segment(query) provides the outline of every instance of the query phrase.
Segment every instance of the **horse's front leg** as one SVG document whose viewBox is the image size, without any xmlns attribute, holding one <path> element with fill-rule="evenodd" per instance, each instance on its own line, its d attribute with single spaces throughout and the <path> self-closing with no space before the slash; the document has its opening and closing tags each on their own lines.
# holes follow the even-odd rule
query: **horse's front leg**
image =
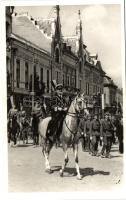
<svg viewBox="0 0 126 200">
<path fill-rule="evenodd" d="M 49 155 L 53 145 L 52 142 L 49 141 L 45 142 L 45 143 L 42 149 L 42 150 L 45 160 L 45 171 L 49 173 L 52 173 L 53 171 L 51 169 L 49 161 Z"/>
<path fill-rule="evenodd" d="M 60 176 L 62 177 L 66 166 L 69 160 L 67 150 L 67 145 L 65 144 L 66 145 L 63 144 L 64 158 L 64 162 L 61 169 L 60 170 Z"/>
<path fill-rule="evenodd" d="M 79 167 L 78 162 L 79 162 L 78 157 L 78 144 L 74 144 L 73 150 L 75 158 L 75 162 L 77 175 L 77 179 L 80 180 L 82 179 L 82 176 L 81 176 Z"/>
</svg>

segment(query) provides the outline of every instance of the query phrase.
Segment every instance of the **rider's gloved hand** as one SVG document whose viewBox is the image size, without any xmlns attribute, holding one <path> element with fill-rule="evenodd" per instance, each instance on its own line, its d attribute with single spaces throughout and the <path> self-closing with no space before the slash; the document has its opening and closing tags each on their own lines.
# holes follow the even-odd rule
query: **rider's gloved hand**
<svg viewBox="0 0 126 200">
<path fill-rule="evenodd" d="M 56 107 L 55 106 L 54 111 L 57 111 L 59 109 Z"/>
<path fill-rule="evenodd" d="M 92 140 L 92 136 L 90 136 L 90 140 Z"/>
<path fill-rule="evenodd" d="M 62 108 L 60 107 L 57 108 L 59 109 L 57 110 L 62 111 Z"/>
<path fill-rule="evenodd" d="M 66 107 L 62 110 L 67 111 L 67 108 Z"/>
<path fill-rule="evenodd" d="M 100 139 L 103 140 L 103 137 L 101 135 Z"/>
</svg>

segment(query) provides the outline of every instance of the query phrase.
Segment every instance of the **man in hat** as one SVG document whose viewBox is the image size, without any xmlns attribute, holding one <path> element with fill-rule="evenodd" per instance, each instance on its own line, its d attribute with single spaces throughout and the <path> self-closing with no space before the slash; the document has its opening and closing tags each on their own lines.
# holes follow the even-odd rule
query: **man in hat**
<svg viewBox="0 0 126 200">
<path fill-rule="evenodd" d="M 51 140 L 55 139 L 54 138 L 58 140 L 59 142 L 60 132 L 61 134 L 62 124 L 64 119 L 68 108 L 67 109 L 67 104 L 64 98 L 63 97 L 63 86 L 62 84 L 58 84 L 57 86 L 56 84 L 55 90 L 54 97 L 56 100 L 56 102 L 50 107 L 52 107 L 51 114 L 52 118 L 48 126 L 47 133 L 47 137 Z M 53 98 L 52 99 L 53 101 Z"/>
<path fill-rule="evenodd" d="M 87 152 L 88 150 L 90 154 L 92 150 L 90 138 L 90 133 L 91 123 L 92 119 L 91 114 L 88 114 L 87 119 L 85 123 L 84 130 L 84 135 L 86 144 L 85 145 L 87 149 Z"/>
<path fill-rule="evenodd" d="M 8 117 L 8 140 L 9 144 L 11 142 L 15 143 L 13 144 L 16 145 L 17 139 L 16 137 L 18 132 L 19 132 L 19 123 L 17 121 L 18 110 L 16 109 L 15 104 L 12 104 L 12 108 L 9 110 Z M 12 145 L 11 143 L 10 146 Z"/>
<path fill-rule="evenodd" d="M 92 156 L 98 156 L 98 143 L 100 140 L 100 120 L 98 118 L 98 114 L 94 114 L 94 118 L 91 123 L 90 133 L 92 146 Z"/>
<path fill-rule="evenodd" d="M 111 121 L 109 116 L 111 115 L 107 112 L 106 114 L 105 112 L 105 118 L 106 119 L 102 120 L 101 125 L 101 135 L 103 138 L 103 146 L 101 152 L 101 157 L 111 158 L 110 154 L 112 143 L 113 135 L 114 127 Z M 103 153 L 106 151 L 106 154 Z"/>
<path fill-rule="evenodd" d="M 78 134 L 81 139 L 82 146 L 82 150 L 85 151 L 86 145 L 86 140 L 84 132 L 85 123 L 86 121 L 86 116 L 85 118 L 84 114 L 82 118 L 80 118 L 78 128 Z"/>
</svg>

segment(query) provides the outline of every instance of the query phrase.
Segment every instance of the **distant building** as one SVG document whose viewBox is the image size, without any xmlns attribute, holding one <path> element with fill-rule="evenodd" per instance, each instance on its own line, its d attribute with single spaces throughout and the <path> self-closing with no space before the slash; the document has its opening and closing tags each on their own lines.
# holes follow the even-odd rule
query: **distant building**
<svg viewBox="0 0 126 200">
<path fill-rule="evenodd" d="M 118 112 L 122 113 L 123 111 L 123 90 L 119 88 L 118 87 L 116 91 L 116 95 L 117 109 L 117 113 L 120 113 Z"/>
<path fill-rule="evenodd" d="M 113 107 L 117 105 L 115 105 L 116 103 L 116 96 L 117 88 L 118 88 L 110 77 L 106 75 L 104 78 L 104 93 L 105 107 L 106 112 L 107 110 L 111 110 L 112 108 Z"/>
</svg>

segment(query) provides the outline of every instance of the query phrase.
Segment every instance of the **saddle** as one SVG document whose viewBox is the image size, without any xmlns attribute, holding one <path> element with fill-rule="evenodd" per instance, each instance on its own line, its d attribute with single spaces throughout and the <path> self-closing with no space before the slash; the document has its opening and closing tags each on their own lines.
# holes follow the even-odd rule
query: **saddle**
<svg viewBox="0 0 126 200">
<path fill-rule="evenodd" d="M 58 120 L 52 120 L 54 119 L 50 120 L 50 121 L 48 125 L 47 131 L 47 135 L 46 133 L 48 139 L 52 141 L 56 139 L 57 140 L 59 141 L 60 139 L 59 138 L 62 130 L 63 122 L 64 118 L 61 118 L 63 119 L 56 121 Z"/>
</svg>

